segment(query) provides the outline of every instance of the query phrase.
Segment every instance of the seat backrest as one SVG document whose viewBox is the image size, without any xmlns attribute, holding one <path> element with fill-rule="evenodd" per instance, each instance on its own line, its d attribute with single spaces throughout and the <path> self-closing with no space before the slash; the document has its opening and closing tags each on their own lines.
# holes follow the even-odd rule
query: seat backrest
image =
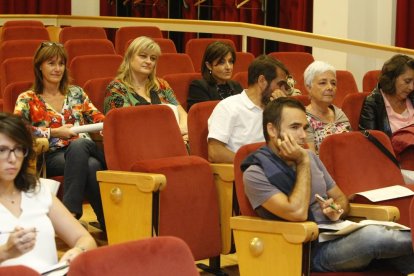
<svg viewBox="0 0 414 276">
<path fill-rule="evenodd" d="M 153 38 L 162 38 L 163 36 L 161 31 L 158 27 L 154 26 L 124 26 L 126 27 L 121 27 L 117 29 L 115 37 L 115 49 L 118 54 L 123 55 L 126 48 L 126 45 L 129 40 L 134 39 L 140 36 L 145 36 Z"/>
<path fill-rule="evenodd" d="M 310 99 L 309 95 L 293 95 L 295 96 L 290 96 L 295 99 L 296 99 L 302 103 L 305 107 L 310 104 Z"/>
<path fill-rule="evenodd" d="M 201 79 L 201 75 L 202 74 L 193 72 L 194 73 L 186 73 L 168 74 L 163 76 L 163 79 L 169 83 L 175 94 L 177 99 L 181 105 L 186 111 L 187 109 L 187 101 L 189 90 L 190 83 L 194 80 L 199 79 Z"/>
<path fill-rule="evenodd" d="M 62 28 L 59 34 L 59 42 L 63 44 L 64 44 L 68 41 L 74 39 L 107 39 L 107 36 L 105 31 L 104 28 L 100 27 L 84 26 L 75 26 L 73 27 L 66 27 Z"/>
<path fill-rule="evenodd" d="M 342 106 L 343 101 L 346 95 L 352 93 L 357 93 L 359 92 L 355 79 L 353 75 L 350 71 L 344 70 L 336 70 L 337 85 L 337 89 L 335 97 L 333 101 L 333 104 L 341 108 Z"/>
<path fill-rule="evenodd" d="M 99 111 L 103 112 L 104 110 L 104 101 L 105 97 L 106 89 L 108 85 L 114 78 L 115 77 L 105 77 L 103 78 L 97 78 L 88 80 L 83 87 L 85 91 L 94 105 Z"/>
<path fill-rule="evenodd" d="M 166 53 L 160 55 L 157 62 L 156 72 L 157 76 L 163 78 L 166 74 L 187 73 L 194 73 L 195 71 L 192 62 L 190 58 L 187 54 L 179 53 Z"/>
<path fill-rule="evenodd" d="M 399 168 L 381 151 L 359 131 L 352 131 L 352 132 L 330 135 L 325 138 L 321 144 L 319 154 L 321 160 L 331 175 L 338 185 L 346 195 L 350 195 L 359 192 L 395 185 L 404 185 L 403 177 Z M 383 132 L 373 130 L 369 132 L 376 137 L 389 151 L 393 153 L 392 145 L 388 136 Z"/>
<path fill-rule="evenodd" d="M 194 38 L 188 40 L 185 47 L 185 53 L 189 55 L 192 61 L 194 68 L 197 72 L 201 72 L 201 66 L 202 60 L 205 50 L 210 43 L 217 41 L 221 41 L 230 44 L 235 50 L 236 52 L 236 47 L 234 42 L 233 41 L 229 39 L 219 38 Z"/>
<path fill-rule="evenodd" d="M 108 169 L 115 170 L 129 170 L 133 162 L 148 159 L 155 159 L 164 157 L 183 156 L 187 155 L 186 149 L 176 120 L 172 110 L 168 106 L 162 105 L 151 105 L 145 106 L 126 107 L 112 110 L 107 113 L 104 126 L 105 140 L 105 155 Z M 145 135 L 141 134 L 145 131 Z"/>
<path fill-rule="evenodd" d="M 246 71 L 242 72 L 239 72 L 234 74 L 232 78 L 233 80 L 238 82 L 244 89 L 248 88 L 248 72 Z"/>
<path fill-rule="evenodd" d="M 248 71 L 248 68 L 251 63 L 255 58 L 255 57 L 252 53 L 246 52 L 236 52 L 236 61 L 233 67 L 233 75 L 239 72 L 243 72 Z"/>
<path fill-rule="evenodd" d="M 351 125 L 352 130 L 358 130 L 360 114 L 362 109 L 363 103 L 369 92 L 363 92 L 361 93 L 355 93 L 347 94 L 344 99 L 343 101 L 342 108 L 343 111 L 347 116 Z"/>
<path fill-rule="evenodd" d="M 73 79 L 73 83 L 82 87 L 83 87 L 87 80 L 98 78 L 109 77 L 115 78 L 117 72 L 119 67 L 123 60 L 122 56 L 118 55 L 111 55 L 107 54 L 105 55 L 92 55 L 78 56 L 73 59 L 70 65 L 70 71 Z"/>
<path fill-rule="evenodd" d="M 8 58 L 21 57 L 33 57 L 37 49 L 43 41 L 41 40 L 12 40 L 8 41 L 4 41 L 0 46 L 0 64 L 2 64 L 2 62 Z"/>
<path fill-rule="evenodd" d="M 219 255 L 221 251 L 221 241 L 217 192 L 211 168 L 207 161 L 197 156 L 188 156 L 186 148 L 176 119 L 171 108 L 165 105 L 147 105 L 143 106 L 124 107 L 112 110 L 107 113 L 104 126 L 105 144 L 105 153 L 108 169 L 117 170 L 163 174 L 168 182 L 167 187 L 159 194 L 159 210 L 154 214 L 154 221 L 158 227 L 154 228 L 158 236 L 172 235 L 184 239 L 190 248 L 195 260 L 204 259 Z"/>
<path fill-rule="evenodd" d="M 379 76 L 381 72 L 381 70 L 372 70 L 367 72 L 366 72 L 363 77 L 363 82 L 362 87 L 364 92 L 371 92 L 377 85 Z"/>
<path fill-rule="evenodd" d="M 0 275 L 9 276 L 39 276 L 42 274 L 40 274 L 36 271 L 26 266 L 20 265 L 14 265 L 12 266 L 4 266 L 0 267 Z"/>
<path fill-rule="evenodd" d="M 17 26 L 31 26 L 40 27 L 44 27 L 44 25 L 42 21 L 34 20 L 11 20 L 4 22 L 3 27 L 3 28 Z"/>
<path fill-rule="evenodd" d="M 24 40 L 33 39 L 37 40 L 48 41 L 50 40 L 48 31 L 45 27 L 27 26 L 15 26 L 11 27 L 3 28 L 2 32 L 2 36 L 1 40 L 3 41 L 14 40 Z"/>
<path fill-rule="evenodd" d="M 30 81 L 21 81 L 19 82 L 13 82 L 6 86 L 3 96 L 3 111 L 6 112 L 13 113 L 18 96 L 23 92 L 28 90 L 32 86 L 32 82 Z"/>
<path fill-rule="evenodd" d="M 314 61 L 314 57 L 310 53 L 304 52 L 272 52 L 268 54 L 268 55 L 273 57 L 282 62 L 287 68 L 296 81 L 295 87 L 301 90 L 302 94 L 307 94 L 306 88 L 304 84 L 304 72 L 308 65 L 309 65 Z"/>
<path fill-rule="evenodd" d="M 264 142 L 258 142 L 260 143 L 255 143 L 242 146 L 236 153 L 234 161 L 234 168 L 235 186 L 237 198 L 239 205 L 241 214 L 247 216 L 257 216 L 250 203 L 244 191 L 243 174 L 240 168 L 241 163 L 244 161 L 247 156 L 265 144 Z"/>
<path fill-rule="evenodd" d="M 195 265 L 193 256 L 187 244 L 180 239 L 173 237 L 167 236 L 163 237 L 157 237 L 135 241 L 114 245 L 100 247 L 96 249 L 88 251 L 80 255 L 71 264 L 67 276 L 73 276 L 85 275 L 94 276 L 131 275 L 176 275 L 195 276 L 199 274 Z"/>
<path fill-rule="evenodd" d="M 112 42 L 106 39 L 72 39 L 67 41 L 64 45 L 67 53 L 67 63 L 70 67 L 71 62 L 75 57 L 85 55 L 108 54 L 116 54 Z"/>
<path fill-rule="evenodd" d="M 207 101 L 194 104 L 191 108 L 188 114 L 188 134 L 189 138 L 190 150 L 191 155 L 199 156 L 207 160 L 208 158 L 208 146 L 207 142 L 208 130 L 208 125 L 207 121 L 215 107 L 219 101 Z"/>
<path fill-rule="evenodd" d="M 14 82 L 23 81 L 27 81 L 34 82 L 33 61 L 33 57 L 17 57 L 15 58 L 10 58 L 6 60 L 1 64 L 0 69 L 0 86 L 1 92 L 0 90 L 1 99 L 7 85 Z"/>
</svg>

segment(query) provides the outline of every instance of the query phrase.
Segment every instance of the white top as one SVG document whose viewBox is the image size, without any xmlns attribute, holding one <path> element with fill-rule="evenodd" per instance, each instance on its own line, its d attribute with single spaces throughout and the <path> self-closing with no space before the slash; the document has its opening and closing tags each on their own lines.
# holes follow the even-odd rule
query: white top
<svg viewBox="0 0 414 276">
<path fill-rule="evenodd" d="M 36 244 L 32 250 L 16 258 L 7 260 L 0 264 L 0 266 L 13 265 L 19 265 L 17 264 L 28 266 L 35 270 L 40 271 L 57 263 L 57 251 L 55 241 L 55 232 L 48 214 L 52 204 L 52 195 L 47 185 L 38 186 L 35 193 L 26 193 L 22 192 L 21 206 L 22 212 L 20 217 L 16 217 L 6 208 L 0 203 L 0 231 L 12 231 L 17 225 L 26 228 L 35 227 L 38 232 L 36 234 Z M 4 244 L 8 241 L 9 234 L 0 234 L 0 244 Z"/>
<path fill-rule="evenodd" d="M 241 146 L 252 143 L 265 141 L 264 140 L 262 124 L 263 110 L 251 101 L 244 90 L 241 94 L 231 96 L 219 102 L 213 111 L 208 121 L 208 139 L 213 138 L 226 144 L 226 147 L 233 152 L 236 152 Z"/>
</svg>

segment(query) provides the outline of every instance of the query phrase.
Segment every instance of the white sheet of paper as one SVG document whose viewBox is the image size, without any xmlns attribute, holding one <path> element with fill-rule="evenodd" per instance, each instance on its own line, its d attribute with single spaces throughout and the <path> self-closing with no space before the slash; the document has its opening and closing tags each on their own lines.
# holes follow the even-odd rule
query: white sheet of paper
<svg viewBox="0 0 414 276">
<path fill-rule="evenodd" d="M 356 193 L 356 194 L 364 196 L 372 202 L 377 202 L 391 199 L 409 196 L 414 195 L 413 191 L 403 186 L 399 185 L 396 185 L 387 187 L 384 188 L 376 189 L 368 191 Z"/>
<path fill-rule="evenodd" d="M 49 267 L 41 272 L 41 275 L 54 276 L 61 276 L 66 275 L 69 269 L 69 263 L 67 262 L 61 262 Z"/>
<path fill-rule="evenodd" d="M 91 124 L 84 125 L 71 127 L 73 128 L 70 129 L 76 133 L 93 132 L 97 132 L 102 130 L 103 128 L 103 122 L 99 123 Z"/>
</svg>

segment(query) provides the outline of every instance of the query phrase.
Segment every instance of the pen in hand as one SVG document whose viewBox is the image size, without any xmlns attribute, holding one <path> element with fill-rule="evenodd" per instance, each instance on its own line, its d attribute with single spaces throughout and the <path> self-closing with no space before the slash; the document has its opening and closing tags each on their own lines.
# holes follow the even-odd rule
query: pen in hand
<svg viewBox="0 0 414 276">
<path fill-rule="evenodd" d="M 337 212 L 340 213 L 344 212 L 343 211 L 343 209 L 338 209 L 335 204 L 331 203 L 329 205 L 330 209 L 331 208 Z M 315 194 L 315 198 L 319 201 L 323 203 L 327 202 L 326 201 L 326 199 L 325 199 L 318 194 Z"/>
</svg>

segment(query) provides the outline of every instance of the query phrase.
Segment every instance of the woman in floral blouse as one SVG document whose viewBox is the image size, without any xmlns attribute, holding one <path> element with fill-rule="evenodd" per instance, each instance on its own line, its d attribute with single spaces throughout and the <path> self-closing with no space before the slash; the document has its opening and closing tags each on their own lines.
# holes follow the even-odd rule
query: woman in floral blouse
<svg viewBox="0 0 414 276">
<path fill-rule="evenodd" d="M 304 75 L 305 85 L 309 93 L 311 102 L 306 108 L 307 118 L 310 126 L 307 131 L 307 142 L 310 149 L 317 153 L 319 152 L 320 145 L 325 137 L 332 134 L 347 132 L 351 130 L 349 120 L 343 111 L 332 104 L 337 89 L 336 72 L 334 67 L 322 61 L 315 61 L 306 68 Z"/>
<path fill-rule="evenodd" d="M 103 153 L 90 138 L 87 133 L 77 134 L 70 127 L 101 122 L 104 120 L 104 116 L 92 103 L 81 87 L 69 84 L 69 75 L 66 69 L 67 55 L 62 45 L 54 42 L 42 42 L 36 52 L 34 58 L 34 65 L 35 81 L 33 86 L 30 90 L 20 94 L 17 100 L 14 112 L 30 122 L 35 137 L 45 137 L 49 139 L 49 150 L 46 156 L 46 169 L 48 177 L 64 175 L 64 190 L 63 203 L 75 217 L 80 218 L 82 214 L 82 205 L 85 195 L 95 212 L 102 229 L 105 227 L 99 188 L 96 178 L 96 171 L 105 169 L 105 162 Z"/>
<path fill-rule="evenodd" d="M 106 95 L 104 107 L 105 114 L 111 109 L 129 106 L 156 104 L 168 104 L 176 110 L 178 114 L 179 126 L 184 140 L 188 141 L 187 132 L 187 113 L 177 100 L 173 91 L 169 85 L 165 80 L 156 77 L 156 68 L 157 60 L 161 53 L 159 45 L 150 38 L 142 36 L 135 39 L 129 46 L 124 56 L 124 59 L 119 69 L 115 80 L 108 85 Z"/>
</svg>

